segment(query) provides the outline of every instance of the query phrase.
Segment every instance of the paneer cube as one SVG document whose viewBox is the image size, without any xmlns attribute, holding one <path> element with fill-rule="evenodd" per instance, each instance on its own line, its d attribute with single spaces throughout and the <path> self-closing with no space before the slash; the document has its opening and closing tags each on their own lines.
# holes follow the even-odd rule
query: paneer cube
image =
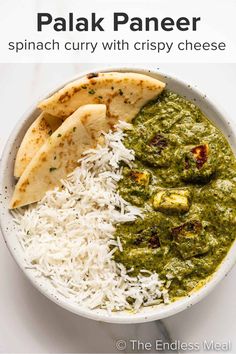
<svg viewBox="0 0 236 354">
<path fill-rule="evenodd" d="M 210 178 L 215 171 L 217 166 L 216 165 L 216 158 L 215 160 L 216 152 L 213 148 L 210 149 L 208 144 L 202 144 L 192 147 L 192 146 L 184 148 L 180 153 L 181 155 L 181 160 L 179 166 L 182 179 L 188 181 L 200 182 L 201 183 Z"/>
<path fill-rule="evenodd" d="M 145 171 L 141 171 L 133 170 L 130 172 L 130 176 L 133 181 L 140 185 L 144 186 L 148 186 L 150 181 L 150 176 L 149 172 Z"/>
<path fill-rule="evenodd" d="M 153 205 L 154 209 L 155 209 L 162 212 L 171 213 L 183 213 L 188 211 L 190 207 L 190 201 L 191 195 L 189 190 L 187 189 L 165 189 L 158 191 L 155 195 L 153 199 Z"/>
<path fill-rule="evenodd" d="M 185 223 L 172 229 L 172 235 L 174 236 L 175 240 L 180 240 L 183 238 L 190 237 L 188 238 L 194 237 L 199 234 L 202 230 L 202 223 L 197 220 L 192 220 L 190 221 Z"/>
<path fill-rule="evenodd" d="M 203 254 L 209 251 L 212 246 L 213 248 L 215 241 L 213 237 L 205 231 L 200 221 L 196 220 L 191 220 L 181 225 L 176 227 L 171 230 L 172 231 L 173 241 L 184 260 L 185 259 L 189 259 L 197 255 Z"/>
<path fill-rule="evenodd" d="M 151 173 L 146 170 L 133 169 L 127 168 L 129 167 L 124 167 L 123 172 L 123 177 L 119 183 L 119 192 L 122 197 L 129 202 L 135 205 L 140 206 L 144 204 L 146 200 L 150 197 L 150 190 L 149 185 L 151 177 Z"/>
<path fill-rule="evenodd" d="M 154 147 L 158 149 L 159 149 L 160 153 L 166 146 L 167 148 L 168 142 L 168 141 L 166 137 L 158 133 L 153 136 L 149 142 L 149 145 Z"/>
<path fill-rule="evenodd" d="M 183 259 L 187 259 L 206 253 L 212 249 L 217 245 L 217 241 L 214 236 L 205 230 L 202 224 L 199 220 L 191 220 L 181 225 L 176 227 L 175 226 L 172 230 L 173 241 L 181 255 Z"/>
<path fill-rule="evenodd" d="M 192 153 L 196 161 L 196 167 L 199 169 L 203 168 L 202 167 L 206 162 L 208 158 L 209 151 L 209 147 L 208 144 L 203 144 L 205 145 L 200 145 L 196 146 L 191 149 L 191 153 Z"/>
</svg>

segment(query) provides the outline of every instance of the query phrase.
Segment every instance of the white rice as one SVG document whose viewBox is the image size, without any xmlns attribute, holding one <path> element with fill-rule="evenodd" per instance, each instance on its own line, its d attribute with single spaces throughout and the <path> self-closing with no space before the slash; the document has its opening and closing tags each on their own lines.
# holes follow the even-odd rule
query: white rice
<svg viewBox="0 0 236 354">
<path fill-rule="evenodd" d="M 27 266 L 35 269 L 38 276 L 48 278 L 58 293 L 74 302 L 89 309 L 98 308 L 105 308 L 109 311 L 129 309 L 139 310 L 143 305 L 151 305 L 169 301 L 167 290 L 157 274 L 144 270 L 136 277 L 132 277 L 122 264 L 116 263 L 113 259 L 113 255 L 117 248 L 122 252 L 123 250 L 121 240 L 114 238 L 115 224 L 134 220 L 142 215 L 141 210 L 125 201 L 116 191 L 117 183 L 123 175 L 119 165 L 121 161 L 131 166 L 134 156 L 134 152 L 126 148 L 122 142 L 124 135 L 123 129 L 130 129 L 131 125 L 122 122 L 115 132 L 104 133 L 104 144 L 94 149 L 88 150 L 80 161 L 80 165 L 63 183 L 63 189 L 56 189 L 47 193 L 43 200 L 27 208 L 23 208 L 14 213 L 16 222 L 18 226 L 18 236 L 24 251 Z M 134 299 L 132 305 L 128 302 L 130 298 Z"/>
</svg>

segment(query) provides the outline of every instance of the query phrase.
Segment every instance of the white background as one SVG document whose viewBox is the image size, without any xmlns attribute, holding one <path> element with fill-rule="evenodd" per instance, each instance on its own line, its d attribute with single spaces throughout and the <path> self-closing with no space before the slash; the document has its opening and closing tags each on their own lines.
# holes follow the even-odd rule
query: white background
<svg viewBox="0 0 236 354">
<path fill-rule="evenodd" d="M 116 63 L 125 62 L 144 62 L 148 63 L 157 62 L 236 62 L 235 24 L 236 0 L 200 0 L 194 1 L 184 0 L 84 0 L 9 0 L 0 2 L 0 41 L 1 45 L 0 62 L 56 62 L 60 63 L 71 62 L 98 62 L 103 63 L 104 61 Z M 164 51 L 159 54 L 155 51 L 137 52 L 130 47 L 130 51 L 104 51 L 101 46 L 95 53 L 80 51 L 69 52 L 63 49 L 59 52 L 47 51 L 23 51 L 17 54 L 12 51 L 8 51 L 8 41 L 49 41 L 53 38 L 61 42 L 68 41 L 100 41 L 106 41 L 116 39 L 123 39 L 130 42 L 139 41 L 172 41 L 177 42 L 187 40 L 200 42 L 225 41 L 228 47 L 224 52 L 200 51 L 194 51 L 182 52 L 175 50 L 168 54 Z M 181 32 L 176 29 L 170 32 L 161 30 L 145 32 L 132 32 L 129 28 L 129 24 L 123 25 L 118 32 L 113 32 L 113 12 L 126 12 L 130 18 L 138 16 L 144 20 L 145 17 L 156 17 L 160 20 L 165 17 L 172 17 L 175 21 L 180 17 L 186 17 L 190 19 L 194 17 L 202 17 L 197 26 L 197 31 L 191 31 Z M 55 32 L 52 25 L 45 26 L 43 32 L 37 32 L 37 12 L 47 12 L 53 15 L 53 19 L 61 16 L 68 20 L 68 13 L 73 11 L 75 20 L 79 17 L 90 17 L 91 12 L 96 12 L 98 17 L 104 17 L 104 32 L 97 31 L 81 32 L 75 31 Z"/>
<path fill-rule="evenodd" d="M 95 322 L 74 315 L 60 308 L 35 290 L 21 272 L 10 255 L 1 237 L 0 238 L 0 353 L 53 353 L 111 352 L 115 351 L 114 341 L 123 338 L 141 338 L 145 340 L 155 339 L 156 332 L 155 323 L 135 325 L 112 325 Z M 86 69 L 93 70 L 94 65 L 78 64 L 49 64 L 7 65 L 1 64 L 0 69 L 1 84 L 0 89 L 1 104 L 0 151 L 14 126 L 24 111 L 42 95 L 64 81 Z M 172 339 L 179 339 L 186 342 L 194 342 L 201 343 L 205 340 L 214 340 L 219 343 L 231 340 L 233 348 L 230 353 L 236 353 L 236 307 L 235 303 L 236 283 L 236 267 L 231 272 L 211 294 L 200 303 L 188 310 L 164 320 Z M 161 71 L 176 76 L 192 85 L 197 87 L 224 108 L 228 119 L 236 125 L 235 98 L 236 65 L 223 65 L 210 64 L 206 65 L 176 64 L 158 65 Z M 157 68 L 156 64 L 149 67 Z"/>
</svg>

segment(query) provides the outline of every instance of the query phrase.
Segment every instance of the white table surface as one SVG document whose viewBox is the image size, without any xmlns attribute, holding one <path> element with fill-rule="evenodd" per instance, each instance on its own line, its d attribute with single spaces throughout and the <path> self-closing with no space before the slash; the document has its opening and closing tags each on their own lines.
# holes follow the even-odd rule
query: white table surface
<svg viewBox="0 0 236 354">
<path fill-rule="evenodd" d="M 51 302 L 42 295 L 31 285 L 18 268 L 0 236 L 0 353 L 67 353 L 116 352 L 115 341 L 124 338 L 129 339 L 133 338 L 147 341 L 155 339 L 157 332 L 156 323 L 133 325 L 113 325 L 100 323 L 85 319 L 70 313 Z M 1 104 L 0 153 L 12 129 L 24 111 L 43 94 L 74 75 L 88 69 L 92 71 L 95 65 L 77 64 L 19 64 L 15 65 L 1 64 L 0 69 L 1 84 L 0 89 Z M 236 354 L 236 266 L 231 272 L 209 296 L 192 308 L 163 321 L 172 339 L 187 342 L 201 343 L 205 340 L 219 342 L 231 341 L 232 348 L 229 352 Z M 161 71 L 174 75 L 196 86 L 219 103 L 230 116 L 235 117 L 233 124 L 236 124 L 235 97 L 236 65 L 211 64 L 203 65 L 169 64 L 159 66 Z"/>
</svg>

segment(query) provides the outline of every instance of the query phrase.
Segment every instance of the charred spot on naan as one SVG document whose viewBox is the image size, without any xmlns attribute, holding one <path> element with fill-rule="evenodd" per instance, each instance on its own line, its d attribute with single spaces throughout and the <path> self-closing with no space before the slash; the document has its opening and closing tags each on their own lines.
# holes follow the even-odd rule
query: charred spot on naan
<svg viewBox="0 0 236 354">
<path fill-rule="evenodd" d="M 70 83 L 50 97 L 39 104 L 39 108 L 60 117 L 64 119 L 74 112 L 78 108 L 82 105 L 87 104 L 106 104 L 108 109 L 108 115 L 113 121 L 122 120 L 126 120 L 131 121 L 138 112 L 141 107 L 148 101 L 155 98 L 161 93 L 165 86 L 164 83 L 145 75 L 134 73 L 118 73 L 113 72 L 109 73 L 92 73 L 81 79 Z"/>
</svg>

